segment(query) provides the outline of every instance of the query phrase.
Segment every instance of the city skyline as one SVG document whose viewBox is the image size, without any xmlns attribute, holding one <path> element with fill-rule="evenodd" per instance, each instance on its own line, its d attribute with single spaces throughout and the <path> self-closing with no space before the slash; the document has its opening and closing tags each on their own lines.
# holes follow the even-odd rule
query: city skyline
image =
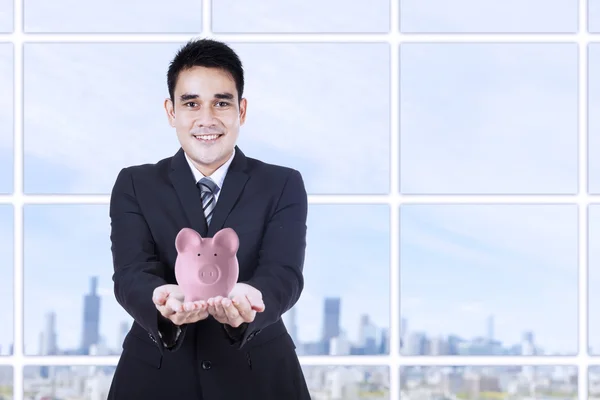
<svg viewBox="0 0 600 400">
<path fill-rule="evenodd" d="M 83 313 L 83 296 L 88 292 L 90 276 L 98 276 L 98 292 L 102 299 L 100 310 L 100 334 L 110 340 L 111 348 L 121 321 L 129 320 L 129 316 L 115 301 L 112 286 L 112 259 L 110 251 L 108 210 L 105 205 L 26 205 L 24 213 L 25 231 L 24 283 L 25 287 L 25 343 L 29 354 L 37 351 L 45 314 L 52 310 L 58 311 L 56 320 L 59 348 L 69 348 L 78 345 L 81 338 L 81 320 Z M 306 287 L 297 307 L 298 337 L 307 342 L 318 340 L 321 334 L 322 299 L 326 297 L 342 297 L 341 325 L 352 340 L 357 340 L 361 314 L 368 314 L 376 326 L 389 328 L 389 211 L 385 205 L 372 206 L 350 205 L 334 206 L 310 205 L 308 224 L 312 227 L 308 235 L 305 268 Z M 368 300 L 347 295 L 362 290 L 370 293 Z M 368 216 L 371 227 L 363 226 L 359 233 L 358 228 L 363 224 L 356 215 Z M 349 246 L 354 249 L 351 257 L 339 257 Z M 343 270 L 353 270 L 358 272 L 344 277 Z M 45 298 L 44 307 L 37 305 L 37 298 Z M 70 228 L 76 225 L 84 227 L 76 231 Z M 46 254 L 54 254 L 50 260 Z M 78 221 L 87 221 L 82 226 Z M 337 280 L 339 284 L 329 285 Z"/>
<path fill-rule="evenodd" d="M 495 317 L 495 338 L 506 343 L 519 343 L 523 332 L 533 331 L 537 342 L 547 353 L 570 352 L 577 344 L 577 213 L 574 206 L 403 206 L 401 208 L 401 313 L 409 322 L 409 331 L 425 331 L 428 336 L 457 335 L 467 339 L 485 335 L 484 320 L 489 314 Z M 28 354 L 37 352 L 45 314 L 55 309 L 59 348 L 72 348 L 80 343 L 83 314 L 83 296 L 89 291 L 89 277 L 97 275 L 101 299 L 100 333 L 114 349 L 121 322 L 131 320 L 113 298 L 111 276 L 112 268 L 108 235 L 109 225 L 105 205 L 27 205 L 25 209 L 25 340 Z M 296 307 L 298 338 L 304 342 L 315 342 L 322 334 L 323 300 L 329 297 L 341 297 L 341 326 L 351 341 L 357 341 L 361 315 L 367 313 L 377 327 L 389 329 L 389 208 L 384 205 L 311 205 L 309 212 L 309 229 L 305 274 L 307 282 L 303 296 Z M 10 206 L 0 207 L 0 238 L 7 254 L 12 254 L 12 211 Z M 593 254 L 600 249 L 595 243 L 594 219 L 600 216 L 591 208 L 590 285 L 600 284 L 599 269 Z M 594 341 L 599 320 L 593 316 L 594 305 L 590 303 L 590 338 L 592 347 L 600 348 Z M 12 343 L 12 329 L 0 332 L 0 346 L 5 349 Z M 356 229 L 363 224 L 357 215 L 365 216 L 372 228 Z M 84 229 L 72 230 L 73 221 L 86 221 Z M 450 291 L 443 291 L 430 276 L 437 276 Z M 0 316 L 12 325 L 12 308 Z M 535 289 L 540 276 L 544 277 L 544 291 Z M 460 293 L 452 290 L 457 279 L 464 290 Z M 45 298 L 44 307 L 35 306 L 36 298 Z M 4 281 L 6 295 L 12 287 L 12 281 Z M 498 229 L 486 233 L 489 223 Z M 507 316 L 526 323 L 511 323 Z M 12 265 L 5 264 L 6 271 L 12 273 Z M 589 301 L 596 299 L 591 288 Z M 364 296 L 350 296 L 349 293 L 364 293 Z M 492 285 L 485 282 L 502 277 Z M 456 274 L 457 264 L 464 272 Z M 71 247 L 80 250 L 71 254 Z M 356 272 L 342 275 L 342 271 Z M 512 298 L 504 296 L 510 291 Z"/>
</svg>

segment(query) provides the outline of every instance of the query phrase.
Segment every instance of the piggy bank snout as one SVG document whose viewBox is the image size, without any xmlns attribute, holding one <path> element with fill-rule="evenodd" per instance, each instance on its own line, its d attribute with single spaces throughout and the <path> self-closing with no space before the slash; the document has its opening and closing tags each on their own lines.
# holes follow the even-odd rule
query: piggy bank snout
<svg viewBox="0 0 600 400">
<path fill-rule="evenodd" d="M 201 266 L 198 272 L 198 278 L 202 283 L 207 285 L 214 284 L 219 279 L 220 275 L 220 271 L 219 267 L 215 264 L 206 264 Z"/>
</svg>

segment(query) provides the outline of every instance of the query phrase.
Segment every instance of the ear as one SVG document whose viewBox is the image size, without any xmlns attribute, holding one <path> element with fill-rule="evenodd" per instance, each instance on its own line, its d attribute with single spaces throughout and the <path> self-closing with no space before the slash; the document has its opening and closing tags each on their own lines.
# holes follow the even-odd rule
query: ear
<svg viewBox="0 0 600 400">
<path fill-rule="evenodd" d="M 202 238 L 199 233 L 194 230 L 190 228 L 182 228 L 178 234 L 175 241 L 175 245 L 178 253 L 181 253 L 188 249 L 197 247 L 201 244 Z"/>
<path fill-rule="evenodd" d="M 175 127 L 175 122 L 174 124 L 175 116 L 174 105 L 170 98 L 166 98 L 164 101 L 164 106 L 168 120 L 169 124 L 171 127 Z"/>
<path fill-rule="evenodd" d="M 213 240 L 214 245 L 224 249 L 231 254 L 235 254 L 239 247 L 239 239 L 235 231 L 231 228 L 224 228 L 219 231 L 214 235 Z"/>
</svg>

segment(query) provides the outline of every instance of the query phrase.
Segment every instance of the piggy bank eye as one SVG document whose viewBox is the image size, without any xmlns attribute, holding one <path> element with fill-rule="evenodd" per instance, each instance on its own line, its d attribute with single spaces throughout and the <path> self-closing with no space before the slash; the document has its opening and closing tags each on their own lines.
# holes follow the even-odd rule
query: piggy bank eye
<svg viewBox="0 0 600 400">
<path fill-rule="evenodd" d="M 217 256 L 216 252 L 214 255 L 215 256 Z"/>
<path fill-rule="evenodd" d="M 197 256 L 201 256 L 200 252 L 199 254 L 198 252 Z"/>
</svg>

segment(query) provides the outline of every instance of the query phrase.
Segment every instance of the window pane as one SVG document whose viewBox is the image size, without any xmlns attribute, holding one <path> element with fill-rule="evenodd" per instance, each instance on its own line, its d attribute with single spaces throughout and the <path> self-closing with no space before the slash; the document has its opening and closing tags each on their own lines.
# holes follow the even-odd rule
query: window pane
<svg viewBox="0 0 600 400">
<path fill-rule="evenodd" d="M 577 32 L 578 26 L 578 0 L 499 0 L 400 0 L 400 27 L 403 32 L 468 33 L 546 33 Z"/>
<path fill-rule="evenodd" d="M 578 44 L 406 44 L 401 47 L 401 188 L 404 193 L 508 194 L 577 193 L 578 140 Z"/>
<path fill-rule="evenodd" d="M 594 365 L 588 367 L 588 400 L 600 400 L 600 366 Z"/>
<path fill-rule="evenodd" d="M 62 0 L 54 0 L 50 2 L 45 0 L 24 0 L 24 26 L 25 32 L 47 32 L 66 33 L 71 32 L 84 33 L 88 32 L 129 33 L 185 33 L 200 32 L 202 28 L 202 0 L 169 0 L 168 6 L 162 1 L 129 0 L 125 1 L 113 0 L 94 1 Z"/>
<path fill-rule="evenodd" d="M 109 193 L 119 170 L 126 165 L 156 161 L 174 154 L 179 147 L 174 130 L 169 126 L 162 103 L 168 94 L 165 76 L 170 61 L 179 45 L 171 44 L 27 44 L 25 50 L 25 190 L 29 193 Z M 297 168 L 303 173 L 309 193 L 386 193 L 389 189 L 389 89 L 389 47 L 385 44 L 239 44 L 234 46 L 245 65 L 249 116 L 241 130 L 238 143 L 244 154 L 269 162 Z M 47 171 L 51 178 L 40 179 L 39 170 Z"/>
<path fill-rule="evenodd" d="M 14 28 L 14 0 L 0 0 L 0 32 L 6 33 L 13 32 Z"/>
<path fill-rule="evenodd" d="M 78 400 L 107 399 L 113 375 L 115 370 L 115 366 L 94 366 L 90 365 L 68 366 L 55 366 L 41 365 L 39 366 L 26 366 L 24 369 L 24 387 L 25 399 L 69 399 Z"/>
<path fill-rule="evenodd" d="M 15 396 L 13 394 L 13 368 L 8 366 L 0 366 L 0 398 L 8 400 L 12 400 Z"/>
<path fill-rule="evenodd" d="M 109 237 L 110 227 L 107 205 L 26 205 L 24 213 L 25 230 L 24 241 L 24 272 L 25 354 L 30 355 L 77 355 L 81 354 L 104 355 L 120 355 L 124 332 L 129 329 L 132 319 L 114 299 L 112 276 L 113 271 Z M 45 299 L 41 305 L 38 299 Z"/>
<path fill-rule="evenodd" d="M 542 399 L 578 399 L 578 371 L 576 366 L 515 366 L 419 366 L 401 367 L 400 380 L 402 398 L 431 400 L 445 398 L 473 399 L 496 398 L 525 399 L 537 398 Z"/>
<path fill-rule="evenodd" d="M 596 0 L 588 0 L 588 32 L 596 33 L 600 31 L 600 3 Z"/>
<path fill-rule="evenodd" d="M 578 212 L 577 205 L 407 205 L 401 208 L 400 248 L 402 339 L 402 355 L 574 355 L 578 349 Z"/>
<path fill-rule="evenodd" d="M 14 75 L 13 56 L 13 44 L 2 43 L 0 46 L 0 193 L 11 193 L 13 190 L 13 160 L 14 112 L 14 100 L 13 79 Z"/>
<path fill-rule="evenodd" d="M 389 400 L 390 372 L 388 366 L 333 366 L 325 365 L 313 366 L 303 365 L 303 369 L 308 388 L 311 395 L 315 400 L 343 399 L 354 400 Z"/>
<path fill-rule="evenodd" d="M 241 33 L 248 32 L 306 32 L 323 33 L 346 32 L 388 32 L 390 23 L 390 0 L 379 0 L 370 4 L 366 2 L 349 2 L 345 0 L 309 0 L 299 1 L 255 0 L 251 2 L 233 0 L 212 1 L 213 16 L 212 14 L 213 32 Z"/>
<path fill-rule="evenodd" d="M 600 193 L 600 117 L 596 111 L 600 105 L 600 75 L 597 70 L 600 68 L 600 43 L 592 43 L 588 45 L 588 75 L 589 79 L 588 84 L 588 131 L 589 177 L 588 190 L 592 193 Z"/>
<path fill-rule="evenodd" d="M 13 298 L 14 295 L 13 288 L 14 252 L 13 213 L 12 205 L 0 205 L 0 254 L 2 254 L 2 261 L 0 264 L 0 274 L 3 278 L 0 281 L 0 302 L 6 306 L 0 308 L 0 321 L 2 321 L 2 329 L 0 329 L 0 356 L 7 356 L 13 354 L 13 307 L 14 303 Z M 2 373 L 0 370 L 0 397 L 2 394 Z"/>
<path fill-rule="evenodd" d="M 389 353 L 389 262 L 389 208 L 383 205 L 311 205 L 309 210 L 306 259 L 304 268 L 305 286 L 302 296 L 294 308 L 284 314 L 284 321 L 297 347 L 297 353 L 301 355 L 368 355 Z"/>
<path fill-rule="evenodd" d="M 600 300 L 600 243 L 597 242 L 600 240 L 600 204 L 594 204 L 589 206 L 588 225 L 588 264 L 588 305 L 589 309 L 588 316 L 589 330 L 588 328 L 589 340 L 589 353 L 596 355 L 600 355 L 600 316 L 597 314 L 600 309 L 598 305 Z"/>
<path fill-rule="evenodd" d="M 52 366 L 42 365 L 40 366 L 26 366 L 24 370 L 24 387 L 26 399 L 35 398 L 80 399 L 106 399 L 115 370 L 113 366 Z M 389 400 L 389 368 L 384 366 L 312 366 L 302 365 L 310 393 L 316 399 L 385 400 Z M 0 366 L 0 389 L 2 384 L 3 372 Z"/>
</svg>

